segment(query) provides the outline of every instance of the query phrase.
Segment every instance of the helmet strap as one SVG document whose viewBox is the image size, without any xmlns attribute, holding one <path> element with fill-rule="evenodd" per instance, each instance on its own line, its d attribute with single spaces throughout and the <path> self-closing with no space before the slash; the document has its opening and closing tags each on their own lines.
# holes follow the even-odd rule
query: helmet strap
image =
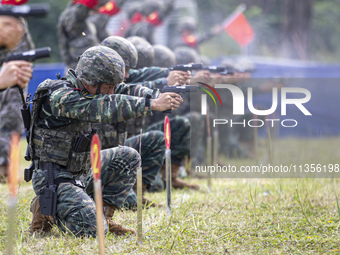
<svg viewBox="0 0 340 255">
<path fill-rule="evenodd" d="M 100 94 L 101 86 L 103 84 L 99 83 L 98 82 L 98 86 L 96 90 L 96 95 L 99 95 Z"/>
</svg>

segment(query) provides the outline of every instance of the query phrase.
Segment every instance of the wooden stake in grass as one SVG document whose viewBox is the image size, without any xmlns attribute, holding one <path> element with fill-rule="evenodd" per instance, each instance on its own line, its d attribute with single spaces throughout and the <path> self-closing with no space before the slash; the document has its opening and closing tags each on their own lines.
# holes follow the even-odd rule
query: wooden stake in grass
<svg viewBox="0 0 340 255">
<path fill-rule="evenodd" d="M 100 177 L 101 171 L 101 157 L 100 150 L 101 152 L 101 147 L 98 135 L 94 134 L 92 138 L 91 147 L 91 164 L 94 181 L 95 200 L 96 204 L 96 213 L 97 229 L 97 233 L 99 241 L 99 250 L 101 255 L 105 254 L 104 232 L 103 215 L 102 189 L 101 181 Z"/>
<path fill-rule="evenodd" d="M 218 158 L 218 153 L 219 137 L 218 129 L 219 128 L 215 127 L 213 133 L 213 157 L 212 161 L 215 166 L 219 165 L 218 164 L 219 159 Z M 215 110 L 215 118 L 218 118 L 218 107 L 216 107 Z"/>
<path fill-rule="evenodd" d="M 212 166 L 212 139 L 210 129 L 210 123 L 209 112 L 208 110 L 206 116 L 207 134 L 207 143 L 206 156 L 206 160 L 207 170 L 209 166 Z M 208 170 L 207 173 L 207 180 L 208 192 L 212 191 L 211 190 L 211 174 Z"/>
<path fill-rule="evenodd" d="M 140 157 L 139 165 L 137 171 L 137 243 L 142 245 L 143 244 L 142 227 L 142 174 L 141 159 Z M 141 158 L 141 147 L 142 133 L 142 129 L 140 129 L 140 137 L 139 152 Z"/>
<path fill-rule="evenodd" d="M 9 156 L 10 160 L 8 170 L 9 195 L 8 206 L 9 204 L 8 227 L 7 250 L 7 254 L 13 254 L 13 250 L 15 243 L 15 219 L 16 215 L 15 212 L 17 201 L 17 194 L 19 178 L 19 161 L 20 163 L 19 154 L 19 147 L 20 137 L 18 133 L 13 133 L 11 137 L 10 146 L 10 154 Z"/>
<path fill-rule="evenodd" d="M 166 169 L 166 185 L 167 205 L 167 216 L 170 217 L 171 215 L 171 186 L 172 188 L 171 179 L 171 152 L 170 148 L 171 140 L 171 135 L 170 124 L 168 116 L 166 116 L 165 119 L 164 123 L 165 143 L 166 147 L 165 156 L 166 163 L 165 161 Z"/>
</svg>

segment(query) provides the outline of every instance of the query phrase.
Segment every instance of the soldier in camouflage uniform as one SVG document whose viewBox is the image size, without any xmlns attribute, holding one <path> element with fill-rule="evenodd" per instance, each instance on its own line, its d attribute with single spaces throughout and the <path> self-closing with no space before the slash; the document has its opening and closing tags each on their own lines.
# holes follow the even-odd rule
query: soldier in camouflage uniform
<svg viewBox="0 0 340 255">
<path fill-rule="evenodd" d="M 57 26 L 58 42 L 61 57 L 68 68 L 75 68 L 79 57 L 87 48 L 98 45 L 100 41 L 97 35 L 96 27 L 88 18 L 91 12 L 100 12 L 100 15 L 108 15 L 108 16 L 116 14 L 118 6 L 114 2 L 105 0 L 70 0 L 70 1 L 64 11 L 60 15 Z M 106 3 L 113 7 L 117 7 L 116 9 L 110 10 L 113 12 L 107 11 L 106 5 L 101 5 Z M 99 29 L 99 33 L 105 32 L 105 29 Z M 107 36 L 105 34 L 98 36 Z"/>
<path fill-rule="evenodd" d="M 182 18 L 178 21 L 178 36 L 176 37 L 171 38 L 169 47 L 174 50 L 178 47 L 189 47 L 198 50 L 200 45 L 205 42 L 209 40 L 218 34 L 222 31 L 222 26 L 218 25 L 217 25 L 210 31 L 202 35 L 197 36 L 196 29 L 196 24 L 195 20 L 191 17 L 187 16 Z"/>
<path fill-rule="evenodd" d="M 33 199 L 31 207 L 33 217 L 30 227 L 31 232 L 42 230 L 49 231 L 54 222 L 64 233 L 69 231 L 76 236 L 96 236 L 96 221 L 95 204 L 93 200 L 93 179 L 90 169 L 90 157 L 89 146 L 92 134 L 96 131 L 98 123 L 116 123 L 116 132 L 110 135 L 116 142 L 125 135 L 119 124 L 127 119 L 150 114 L 152 110 L 176 109 L 182 101 L 176 93 L 160 93 L 140 86 L 127 86 L 123 82 L 125 66 L 123 60 L 114 50 L 101 46 L 96 46 L 87 50 L 81 55 L 75 71 L 70 69 L 66 77 L 60 80 L 54 81 L 48 79 L 40 84 L 33 99 L 32 112 L 31 135 L 29 139 L 29 148 L 34 161 L 35 168 L 32 180 L 33 188 L 39 199 Z M 101 151 L 102 166 L 101 173 L 104 213 L 107 223 L 104 221 L 105 233 L 109 231 L 115 234 L 121 234 L 134 233 L 134 230 L 125 228 L 113 222 L 112 218 L 114 211 L 122 206 L 136 179 L 136 170 L 140 157 L 135 149 L 125 146 L 120 146 Z M 45 215 L 41 213 L 40 207 L 49 209 L 46 203 L 45 191 L 56 192 L 56 213 L 52 209 Z M 107 135 L 104 130 L 98 130 L 99 138 L 104 141 Z"/>
<path fill-rule="evenodd" d="M 0 177 L 1 175 L 0 181 L 5 181 L 7 174 L 8 155 L 11 133 L 16 132 L 22 135 L 23 133 L 23 123 L 20 108 L 21 110 L 22 100 L 20 94 L 17 88 L 13 87 L 14 88 L 9 88 L 0 94 Z M 5 45 L 1 45 L 0 56 L 0 66 L 5 61 L 8 53 L 29 50 L 34 48 L 34 46 L 25 20 L 21 18 L 8 17 L 2 16 L 3 21 L 6 17 L 11 20 L 1 24 L 5 26 L 2 28 L 13 28 L 12 32 L 7 36 L 2 32 L 2 36 L 6 36 Z M 25 78 L 29 80 L 32 73 L 31 64 L 27 63 L 22 66 L 23 69 L 26 65 L 29 77 Z M 10 26 L 14 22 L 15 26 Z M 9 41 L 12 37 L 13 41 Z M 25 83 L 27 87 L 26 81 Z M 25 94 L 26 90 L 24 90 Z"/>
<path fill-rule="evenodd" d="M 174 188 L 182 188 L 187 187 L 195 189 L 199 189 L 198 185 L 191 185 L 183 182 L 178 179 L 178 174 L 179 168 L 185 156 L 189 156 L 190 139 L 189 141 L 190 133 L 190 124 L 187 118 L 174 115 L 170 118 L 171 132 L 171 143 L 172 153 L 171 157 L 172 163 L 172 171 L 173 175 L 172 184 Z M 128 123 L 130 135 L 136 134 L 143 125 L 147 131 L 158 130 L 164 132 L 164 114 L 160 113 L 158 114 L 155 112 L 152 117 L 150 116 L 134 119 Z M 132 37 L 127 39 L 136 47 L 138 54 L 138 59 L 137 66 L 151 66 L 152 54 L 149 49 L 152 49 L 151 45 L 143 39 L 138 37 Z M 117 50 L 124 59 L 135 58 L 135 51 L 120 51 L 119 48 L 131 48 L 130 44 L 124 40 L 118 38 L 120 37 L 109 37 L 102 42 L 101 44 Z M 150 74 L 145 76 L 152 76 L 154 72 L 151 68 L 146 68 L 145 71 Z M 184 75 L 188 74 L 185 72 L 180 72 Z M 146 75 L 143 72 L 140 76 Z M 165 174 L 163 174 L 163 178 L 165 179 Z M 131 80 L 131 76 L 127 80 Z M 162 168 L 162 172 L 166 169 Z M 132 82 L 136 82 L 133 79 Z"/>
</svg>

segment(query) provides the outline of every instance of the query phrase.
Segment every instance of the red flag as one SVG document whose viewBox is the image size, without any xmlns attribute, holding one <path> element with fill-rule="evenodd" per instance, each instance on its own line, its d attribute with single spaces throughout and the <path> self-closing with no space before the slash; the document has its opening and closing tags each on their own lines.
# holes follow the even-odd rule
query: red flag
<svg viewBox="0 0 340 255">
<path fill-rule="evenodd" d="M 3 0 L 0 2 L 4 5 L 21 5 L 27 2 L 29 0 Z"/>
<path fill-rule="evenodd" d="M 103 6 L 99 8 L 98 12 L 102 14 L 106 14 L 107 15 L 112 16 L 120 12 L 120 10 L 117 6 L 115 2 L 116 1 L 111 1 L 107 3 Z"/>
<path fill-rule="evenodd" d="M 239 13 L 235 19 L 234 19 L 224 27 L 226 32 L 240 45 L 243 47 L 247 46 L 254 38 L 254 32 L 252 28 L 245 17 L 242 13 Z"/>
</svg>

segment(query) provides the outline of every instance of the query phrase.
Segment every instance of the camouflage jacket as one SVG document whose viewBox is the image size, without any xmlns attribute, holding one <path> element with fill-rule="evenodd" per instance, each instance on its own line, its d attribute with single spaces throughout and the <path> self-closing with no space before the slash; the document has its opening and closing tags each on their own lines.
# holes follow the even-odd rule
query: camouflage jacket
<svg viewBox="0 0 340 255">
<path fill-rule="evenodd" d="M 124 142 L 126 137 L 124 134 L 125 125 L 114 125 L 125 121 L 125 120 L 151 114 L 151 98 L 158 96 L 159 92 L 147 89 L 140 86 L 130 86 L 123 83 L 116 86 L 113 95 L 94 95 L 90 94 L 85 90 L 79 89 L 83 87 L 78 80 L 73 70 L 69 70 L 67 77 L 65 79 L 53 81 L 48 79 L 40 84 L 33 99 L 32 112 L 31 135 L 29 141 L 31 155 L 36 159 L 46 162 L 50 162 L 58 164 L 65 167 L 67 171 L 75 174 L 87 173 L 90 166 L 88 146 L 78 146 L 85 138 L 89 140 L 95 128 L 104 144 L 105 148 L 113 147 Z M 104 124 L 112 126 L 107 128 Z"/>
<path fill-rule="evenodd" d="M 129 119 L 151 114 L 151 98 L 157 98 L 159 94 L 158 90 L 151 90 L 140 85 L 130 85 L 123 83 L 119 84 L 115 87 L 113 95 L 91 95 L 85 90 L 80 90 L 81 86 L 72 71 L 70 70 L 66 77 L 65 83 L 67 86 L 59 88 L 49 96 L 49 100 L 45 100 L 42 106 L 38 123 L 41 127 L 50 128 L 67 125 L 71 123 L 85 122 L 100 123 L 115 123 Z M 44 86 L 44 83 L 54 82 L 48 79 L 38 86 Z"/>
<path fill-rule="evenodd" d="M 142 69 L 130 69 L 129 73 L 129 77 L 126 81 L 126 83 L 138 83 L 146 81 L 153 81 L 160 78 L 165 78 L 169 75 L 170 71 L 171 70 L 167 68 L 153 67 L 146 67 Z"/>
</svg>

